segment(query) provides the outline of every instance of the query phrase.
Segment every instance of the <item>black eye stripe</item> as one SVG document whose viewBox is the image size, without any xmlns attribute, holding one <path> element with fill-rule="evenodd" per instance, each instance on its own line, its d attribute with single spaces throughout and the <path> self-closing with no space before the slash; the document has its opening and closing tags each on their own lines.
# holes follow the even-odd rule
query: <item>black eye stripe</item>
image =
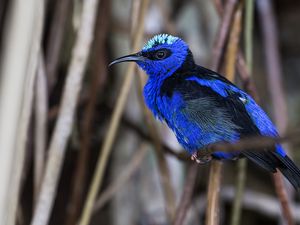
<svg viewBox="0 0 300 225">
<path fill-rule="evenodd" d="M 155 53 L 155 57 L 159 59 L 161 59 L 165 57 L 166 56 L 166 52 L 164 51 L 159 51 Z"/>
<path fill-rule="evenodd" d="M 172 54 L 171 50 L 164 48 L 163 49 L 159 49 L 154 51 L 144 52 L 141 54 L 145 57 L 151 60 L 162 60 L 167 58 Z"/>
</svg>

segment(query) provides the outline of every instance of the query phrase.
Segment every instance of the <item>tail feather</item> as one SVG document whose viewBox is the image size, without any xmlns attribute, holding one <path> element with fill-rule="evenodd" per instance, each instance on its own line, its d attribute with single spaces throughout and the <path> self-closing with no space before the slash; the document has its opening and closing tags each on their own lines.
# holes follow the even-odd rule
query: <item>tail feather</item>
<svg viewBox="0 0 300 225">
<path fill-rule="evenodd" d="M 279 161 L 278 168 L 281 172 L 290 182 L 294 187 L 296 190 L 300 190 L 300 170 L 288 156 L 282 156 L 276 153 L 274 153 L 274 154 Z"/>
<path fill-rule="evenodd" d="M 243 151 L 242 154 L 244 156 L 259 166 L 263 168 L 268 171 L 273 173 L 276 172 L 276 164 L 273 163 L 271 159 L 273 159 L 268 156 L 269 155 L 267 151 L 259 151 L 261 152 L 255 151 Z"/>
<path fill-rule="evenodd" d="M 276 152 L 272 151 L 245 151 L 241 153 L 247 158 L 256 164 L 262 167 L 270 172 L 276 172 L 276 168 L 278 168 L 281 172 L 289 181 L 294 187 L 296 190 L 300 190 L 300 170 L 294 163 L 287 155 L 283 156 Z"/>
</svg>

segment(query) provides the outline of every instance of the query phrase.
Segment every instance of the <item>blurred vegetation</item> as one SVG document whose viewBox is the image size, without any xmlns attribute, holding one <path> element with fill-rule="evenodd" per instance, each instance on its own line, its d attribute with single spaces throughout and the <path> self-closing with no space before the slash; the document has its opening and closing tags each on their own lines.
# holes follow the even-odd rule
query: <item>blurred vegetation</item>
<svg viewBox="0 0 300 225">
<path fill-rule="evenodd" d="M 79 95 L 73 97 L 75 110 L 70 132 L 70 137 L 66 134 L 66 145 L 62 154 L 62 172 L 59 171 L 57 190 L 53 193 L 53 205 L 49 210 L 49 220 L 46 224 L 61 224 L 72 225 L 79 224 L 97 164 L 97 157 L 102 154 L 101 147 L 107 138 L 110 121 L 117 104 L 125 76 L 128 64 L 107 68 L 112 59 L 130 53 L 135 47 L 139 48 L 152 36 L 159 33 L 169 33 L 177 35 L 186 41 L 192 50 L 197 63 L 209 68 L 213 61 L 212 54 L 221 21 L 217 6 L 230 1 L 219 1 L 191 0 L 187 1 L 171 0 L 161 1 L 157 0 L 149 1 L 148 5 L 142 0 L 100 0 L 95 11 L 95 27 L 90 23 L 92 46 L 87 45 L 87 63 L 82 65 L 82 79 L 74 89 L 80 89 Z M 179 153 L 183 150 L 166 126 L 148 119 L 144 112 L 142 99 L 140 95 L 140 84 L 146 76 L 133 67 L 133 81 L 129 87 L 124 112 L 121 116 L 106 166 L 103 170 L 103 180 L 92 211 L 90 224 L 137 225 L 154 225 L 173 224 L 172 219 L 178 213 L 177 208 L 182 202 L 181 198 L 192 166 L 189 160 L 181 160 L 163 150 L 167 148 Z M 49 149 L 55 135 L 57 122 L 63 103 L 67 106 L 74 104 L 70 102 L 61 103 L 72 61 L 77 53 L 73 50 L 78 42 L 78 33 L 82 32 L 84 4 L 94 1 L 68 0 L 43 1 L 44 13 L 34 19 L 43 21 L 36 57 L 34 87 L 24 85 L 24 92 L 33 91 L 33 102 L 30 107 L 26 140 L 23 145 L 24 160 L 14 161 L 22 151 L 13 153 L 11 157 L 11 171 L 2 171 L 13 178 L 16 164 L 21 166 L 18 190 L 10 192 L 3 199 L 0 194 L 0 201 L 7 201 L 11 196 L 18 196 L 15 216 L 16 224 L 21 225 L 33 224 L 32 219 L 37 214 L 36 207 L 41 200 L 39 196 L 43 184 L 46 165 L 50 155 Z M 300 1 L 280 1 L 270 1 L 274 11 L 280 58 L 280 69 L 284 98 L 288 114 L 283 120 L 287 122 L 287 127 L 282 134 L 298 129 L 300 122 L 300 32 L 299 28 L 300 14 Z M 281 209 L 270 174 L 249 163 L 246 170 L 247 175 L 244 194 L 242 198 L 240 225 L 263 224 L 267 225 L 286 224 Z M 259 4 L 255 3 L 254 12 L 252 76 L 258 93 L 260 103 L 273 120 L 280 123 L 281 118 L 276 118 L 276 112 L 279 108 L 270 91 L 266 55 L 262 22 L 264 18 Z M 201 225 L 205 223 L 206 198 L 209 173 L 209 165 L 198 165 L 196 169 L 194 184 L 191 191 L 191 201 L 187 203 L 183 224 Z M 237 161 L 223 163 L 219 212 L 220 224 L 229 224 L 236 191 L 235 186 L 237 175 Z M 0 39 L 1 67 L 5 56 L 4 52 L 9 43 L 6 37 L 9 32 L 14 7 L 27 10 L 18 0 L 0 0 Z M 295 224 L 300 224 L 300 198 L 287 183 L 287 190 Z M 300 166 L 300 148 L 299 143 L 289 143 L 288 149 L 295 162 Z M 241 25 L 240 50 L 245 53 L 244 28 L 244 15 Z M 242 87 L 243 82 L 237 69 L 235 82 Z M 1 90 L 5 90 L 4 74 L 0 74 Z M 1 146 L 0 158 L 5 156 L 6 146 Z M 1 91 L 0 100 L 11 98 Z M 39 145 L 35 142 L 44 137 L 46 142 Z M 30 0 L 27 7 L 35 7 L 35 1 Z M 3 179 L 5 186 L 15 184 Z M 145 7 L 146 15 L 141 15 L 141 7 Z M 3 127 L 0 139 L 6 137 Z M 227 60 L 223 57 L 220 61 L 221 66 Z M 89 35 L 88 30 L 84 30 L 82 36 Z M 37 128 L 42 119 L 42 129 Z M 42 151 L 40 159 L 37 147 Z M 142 41 L 136 37 L 140 33 Z M 38 81 L 39 73 L 43 79 Z M 87 15 L 93 16 L 87 9 Z M 19 104 L 13 100 L 10 104 Z M 43 101 L 41 94 L 46 96 Z M 143 16 L 145 23 L 141 24 Z M 24 76 L 30 75 L 24 71 Z M 16 137 L 15 142 L 21 141 Z"/>
</svg>

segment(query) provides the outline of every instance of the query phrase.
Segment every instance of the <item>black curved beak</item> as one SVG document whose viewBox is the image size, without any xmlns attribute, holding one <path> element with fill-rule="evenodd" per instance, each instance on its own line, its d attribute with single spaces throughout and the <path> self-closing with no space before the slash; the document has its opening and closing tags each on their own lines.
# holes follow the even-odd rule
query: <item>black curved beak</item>
<svg viewBox="0 0 300 225">
<path fill-rule="evenodd" d="M 116 59 L 109 64 L 109 67 L 115 64 L 125 62 L 131 62 L 144 61 L 145 59 L 140 52 L 133 54 L 124 56 Z"/>
</svg>

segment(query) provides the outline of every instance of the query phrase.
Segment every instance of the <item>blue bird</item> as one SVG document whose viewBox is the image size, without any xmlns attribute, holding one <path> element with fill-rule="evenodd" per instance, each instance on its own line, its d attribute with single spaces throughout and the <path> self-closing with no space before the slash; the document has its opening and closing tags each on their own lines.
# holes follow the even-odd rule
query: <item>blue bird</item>
<svg viewBox="0 0 300 225">
<path fill-rule="evenodd" d="M 195 64 L 192 53 L 187 45 L 182 39 L 166 34 L 159 34 L 150 39 L 140 52 L 133 54 L 121 57 L 113 61 L 110 65 L 118 63 L 132 61 L 137 63 L 148 75 L 148 80 L 143 91 L 145 102 L 156 118 L 166 123 L 175 134 L 179 143 L 192 155 L 196 157 L 195 152 L 210 144 L 218 142 L 227 142 L 232 143 L 236 142 L 242 138 L 257 135 L 273 137 L 279 137 L 274 125 L 266 114 L 258 104 L 245 92 L 233 84 L 220 74 Z M 280 144 L 276 144 L 273 148 L 268 148 L 261 151 L 249 151 L 249 150 L 230 152 L 214 152 L 211 157 L 217 159 L 233 159 L 245 157 L 268 171 L 273 172 L 278 168 L 296 189 L 300 188 L 300 170 L 286 154 L 284 150 Z"/>
</svg>

